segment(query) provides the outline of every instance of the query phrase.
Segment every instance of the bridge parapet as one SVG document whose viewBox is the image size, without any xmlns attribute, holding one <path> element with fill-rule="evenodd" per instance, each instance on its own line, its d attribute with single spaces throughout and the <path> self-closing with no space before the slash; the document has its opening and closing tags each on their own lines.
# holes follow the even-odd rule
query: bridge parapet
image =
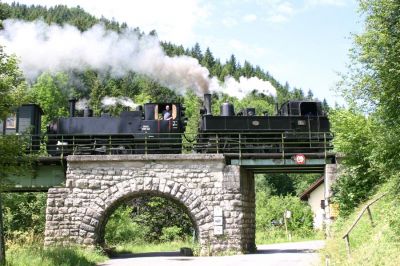
<svg viewBox="0 0 400 266">
<path fill-rule="evenodd" d="M 70 244 L 74 243 L 88 245 L 104 244 L 104 230 L 108 218 L 121 202 L 147 194 L 165 197 L 179 203 L 192 219 L 203 254 L 213 253 L 224 251 L 248 252 L 255 249 L 255 198 L 253 173 L 235 165 L 226 165 L 224 156 L 220 154 L 185 154 L 163 155 L 153 154 L 149 155 L 110 155 L 94 156 L 88 155 L 68 156 L 65 187 L 51 188 L 48 193 L 45 240 L 45 245 L 60 244 Z"/>
</svg>

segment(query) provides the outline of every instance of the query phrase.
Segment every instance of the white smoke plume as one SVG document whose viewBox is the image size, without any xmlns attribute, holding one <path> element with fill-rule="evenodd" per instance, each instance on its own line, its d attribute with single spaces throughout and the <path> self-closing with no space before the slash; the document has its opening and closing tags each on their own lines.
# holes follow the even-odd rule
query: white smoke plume
<svg viewBox="0 0 400 266">
<path fill-rule="evenodd" d="M 81 98 L 83 99 L 79 99 L 76 103 L 75 106 L 76 110 L 83 110 L 87 107 L 89 106 L 88 103 L 88 99 L 84 98 Z"/>
<path fill-rule="evenodd" d="M 210 83 L 210 92 L 220 92 L 225 93 L 231 96 L 238 97 L 236 98 L 241 99 L 248 94 L 255 90 L 266 95 L 276 96 L 276 90 L 269 81 L 265 81 L 255 77 L 248 78 L 241 76 L 237 82 L 233 77 L 226 76 L 223 83 L 221 83 L 215 78 L 212 79 Z"/>
<path fill-rule="evenodd" d="M 164 52 L 157 38 L 150 36 L 139 37 L 135 31 L 126 30 L 119 34 L 105 29 L 103 25 L 98 24 L 83 33 L 75 27 L 70 25 L 49 25 L 42 21 L 28 22 L 10 19 L 3 21 L 4 30 L 0 31 L 0 44 L 5 46 L 5 52 L 15 54 L 20 60 L 20 66 L 24 74 L 28 79 L 33 80 L 43 72 L 54 72 L 74 70 L 84 70 L 91 68 L 100 72 L 109 70 L 113 76 L 119 77 L 131 71 L 148 76 L 162 85 L 174 90 L 181 95 L 186 89 L 191 88 L 200 96 L 209 92 L 210 87 L 212 92 L 223 92 L 241 98 L 247 93 L 256 90 L 268 94 L 275 95 L 276 91 L 269 82 L 263 81 L 257 78 L 248 79 L 243 77 L 237 83 L 232 77 L 226 77 L 224 85 L 219 84 L 216 78 L 210 79 L 208 69 L 200 65 L 197 59 L 186 56 L 169 57 Z"/>
<path fill-rule="evenodd" d="M 114 106 L 118 104 L 119 104 L 125 107 L 129 107 L 132 109 L 133 109 L 138 106 L 138 105 L 133 102 L 130 98 L 126 97 L 109 97 L 107 96 L 103 98 L 101 102 L 103 106 L 103 107 L 107 107 Z"/>
<path fill-rule="evenodd" d="M 103 25 L 96 25 L 84 32 L 80 32 L 76 27 L 69 25 L 62 26 L 54 25 L 49 25 L 41 21 L 28 22 L 15 20 L 5 20 L 3 24 L 4 30 L 0 32 L 0 43 L 5 46 L 6 52 L 16 54 L 21 60 L 20 66 L 27 78 L 33 80 L 44 71 L 55 72 L 73 69 L 78 70 L 84 70 L 89 67 L 99 71 L 109 71 L 115 76 L 124 76 L 129 70 L 146 75 L 163 85 L 179 92 L 188 88 L 194 88 L 199 95 L 208 90 L 208 80 L 209 71 L 200 65 L 196 59 L 186 56 L 170 57 L 165 54 L 157 38 L 150 36 L 139 37 L 135 32 L 127 30 L 119 34 L 105 29 Z"/>
</svg>

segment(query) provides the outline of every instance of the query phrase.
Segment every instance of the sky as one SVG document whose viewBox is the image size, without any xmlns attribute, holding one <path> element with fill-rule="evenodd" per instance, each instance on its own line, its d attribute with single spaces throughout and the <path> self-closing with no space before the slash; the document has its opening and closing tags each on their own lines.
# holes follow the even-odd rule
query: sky
<svg viewBox="0 0 400 266">
<path fill-rule="evenodd" d="M 148 0 L 144 1 L 130 0 L 63 0 L 20 0 L 19 3 L 52 6 L 61 4 L 73 7 L 78 5 L 95 16 L 101 16 L 121 22 L 125 22 L 131 27 L 138 27 L 145 33 L 155 29 L 160 40 L 167 41 L 190 48 L 198 41 L 203 51 L 209 46 L 214 56 L 225 62 L 233 53 L 242 65 L 245 59 L 254 65 L 258 65 L 282 83 L 288 82 L 291 87 L 302 88 L 306 93 L 310 88 L 320 100 L 325 98 L 330 105 L 343 102 L 335 91 L 335 85 L 339 78 L 338 73 L 345 73 L 348 60 L 348 52 L 352 45 L 351 33 L 361 33 L 362 27 L 361 20 L 357 12 L 357 0 L 191 0 Z M 16 0 L 3 0 L 3 2 L 11 3 Z"/>
</svg>

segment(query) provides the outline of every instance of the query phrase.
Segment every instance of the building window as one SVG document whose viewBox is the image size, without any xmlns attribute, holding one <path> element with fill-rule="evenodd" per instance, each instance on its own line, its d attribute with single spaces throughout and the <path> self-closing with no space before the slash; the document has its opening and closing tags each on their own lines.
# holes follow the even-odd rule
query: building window
<svg viewBox="0 0 400 266">
<path fill-rule="evenodd" d="M 16 114 L 14 114 L 10 116 L 6 119 L 6 129 L 16 129 Z"/>
</svg>

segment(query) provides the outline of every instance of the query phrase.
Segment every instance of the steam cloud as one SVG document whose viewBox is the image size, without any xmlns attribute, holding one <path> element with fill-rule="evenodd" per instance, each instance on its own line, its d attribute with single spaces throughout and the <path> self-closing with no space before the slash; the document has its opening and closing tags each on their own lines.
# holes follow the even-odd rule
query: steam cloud
<svg viewBox="0 0 400 266">
<path fill-rule="evenodd" d="M 103 107 L 107 107 L 114 106 L 118 104 L 119 104 L 125 107 L 129 107 L 132 109 L 136 107 L 137 106 L 130 98 L 126 97 L 109 97 L 107 96 L 103 98 L 101 102 L 103 106 Z"/>
<path fill-rule="evenodd" d="M 190 88 L 195 89 L 196 94 L 201 95 L 208 92 L 210 87 L 213 92 L 223 92 L 240 97 L 247 92 L 255 89 L 268 92 L 272 95 L 276 95 L 276 91 L 269 82 L 253 78 L 248 79 L 241 77 L 239 83 L 232 78 L 226 77 L 225 84 L 219 85 L 215 78 L 210 79 L 208 69 L 200 65 L 197 59 L 186 56 L 169 57 L 164 53 L 157 38 L 150 36 L 139 37 L 135 31 L 126 30 L 119 34 L 105 29 L 103 25 L 96 25 L 84 32 L 80 32 L 76 27 L 69 25 L 62 26 L 54 25 L 49 25 L 41 21 L 28 22 L 10 19 L 3 21 L 4 30 L 0 32 L 0 43 L 5 46 L 6 53 L 15 53 L 20 58 L 20 66 L 27 78 L 33 80 L 44 71 L 55 72 L 73 70 L 83 70 L 91 68 L 100 72 L 109 71 L 115 77 L 122 76 L 130 70 L 148 76 L 162 85 L 181 93 Z"/>
<path fill-rule="evenodd" d="M 88 101 L 88 100 L 89 99 L 84 98 L 80 99 L 80 100 L 76 102 L 75 106 L 76 110 L 83 110 L 87 107 L 89 106 Z"/>
<path fill-rule="evenodd" d="M 254 90 L 256 90 L 261 93 L 268 95 L 276 96 L 276 90 L 269 81 L 265 81 L 255 77 L 248 78 L 241 76 L 237 82 L 233 77 L 227 76 L 222 84 L 219 83 L 216 78 L 213 78 L 210 83 L 210 90 L 213 92 L 222 92 L 235 97 L 241 99 Z"/>
</svg>

